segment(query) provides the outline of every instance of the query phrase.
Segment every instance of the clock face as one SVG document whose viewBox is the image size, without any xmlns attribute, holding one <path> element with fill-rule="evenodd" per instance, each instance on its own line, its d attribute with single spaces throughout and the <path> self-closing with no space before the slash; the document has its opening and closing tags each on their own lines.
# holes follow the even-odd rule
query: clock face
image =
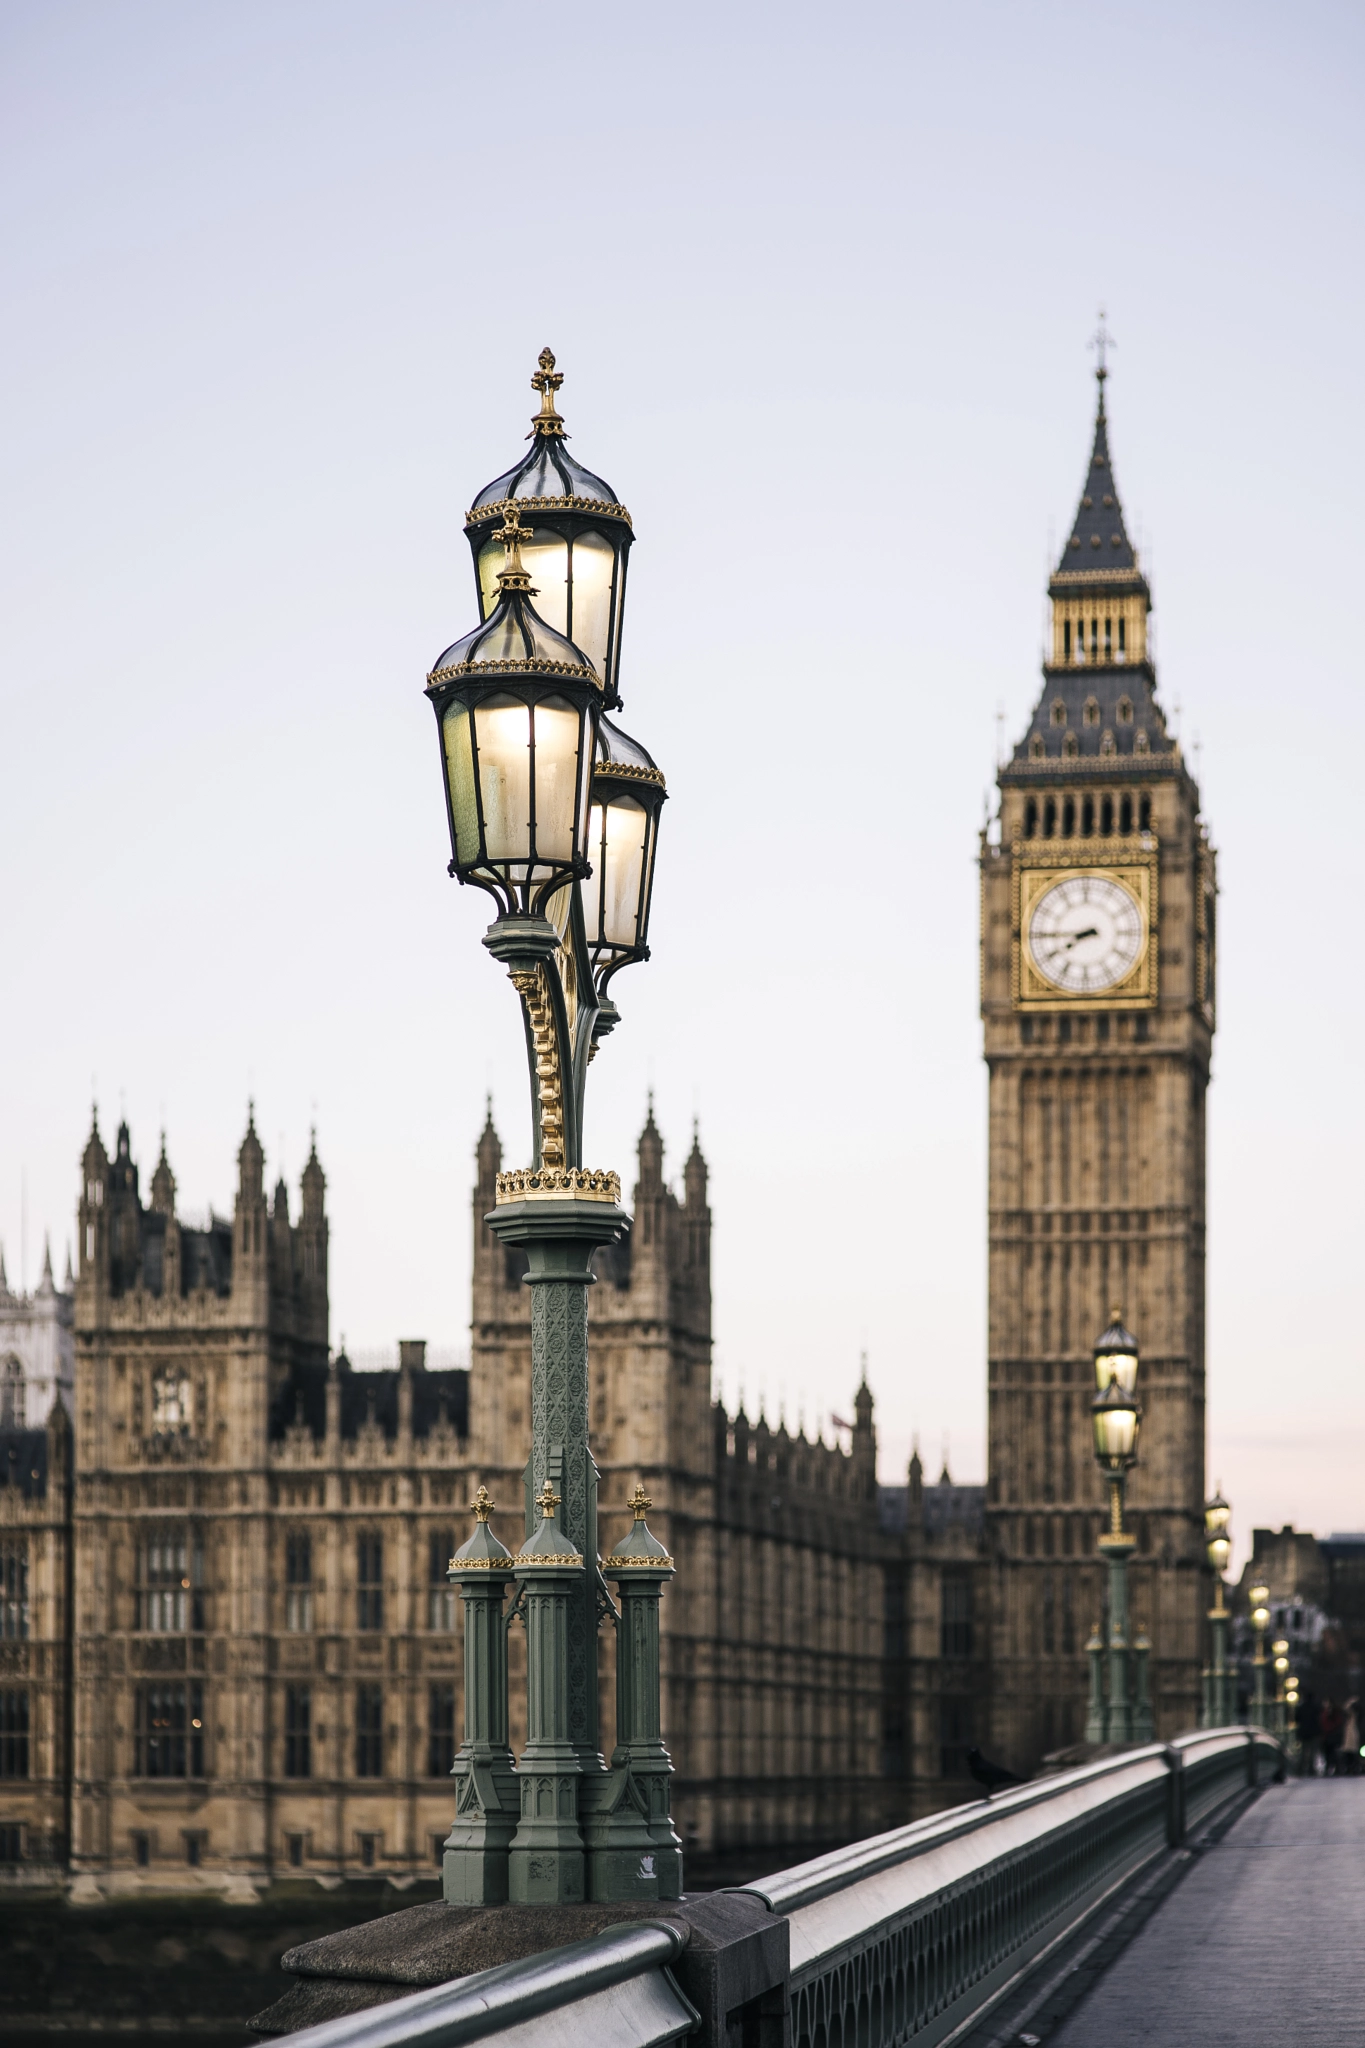
<svg viewBox="0 0 1365 2048">
<path fill-rule="evenodd" d="M 1058 989 L 1077 996 L 1102 993 L 1125 979 L 1141 956 L 1145 925 L 1139 904 L 1127 889 L 1105 875 L 1079 873 L 1056 882 L 1035 903 L 1028 924 L 1028 948 L 1037 973 Z"/>
</svg>

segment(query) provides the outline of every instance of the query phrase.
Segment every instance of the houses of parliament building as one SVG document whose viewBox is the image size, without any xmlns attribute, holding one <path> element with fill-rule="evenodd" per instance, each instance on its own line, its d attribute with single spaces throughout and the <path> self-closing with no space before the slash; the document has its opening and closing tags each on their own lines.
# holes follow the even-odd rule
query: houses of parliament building
<svg viewBox="0 0 1365 2048">
<path fill-rule="evenodd" d="M 1052 642 L 1030 727 L 999 774 L 999 822 L 981 838 L 981 1004 L 989 1082 L 988 1472 L 985 1486 L 926 1483 L 916 1456 L 902 1485 L 878 1485 L 871 1392 L 857 1388 L 851 1432 L 835 1447 L 725 1410 L 712 1395 L 708 1169 L 697 1143 L 671 1185 L 652 1112 L 640 1136 L 630 1235 L 598 1257 L 591 1303 L 590 1424 L 605 1552 L 624 1533 L 637 1484 L 678 1571 L 664 1602 L 664 1722 L 685 1855 L 770 1852 L 774 1865 L 973 1796 L 964 1761 L 973 1742 L 1022 1771 L 1082 1737 L 1086 1639 L 1102 1614 L 1104 1490 L 1091 1453 L 1091 1349 L 1115 1302 L 1142 1341 L 1143 1456 L 1130 1484 L 1133 1613 L 1148 1632 L 1158 1734 L 1195 1724 L 1202 1653 L 1204 1111 L 1214 1020 L 1214 864 L 1195 785 L 1158 704 L 1147 635 L 1150 591 L 1126 530 L 1110 459 L 1102 369 L 1094 436 L 1076 516 L 1051 582 Z M 72 1344 L 72 1378 L 36 1404 L 9 1392 L 0 1426 L 0 1883 L 62 1882 L 78 1902 L 144 1889 L 205 1889 L 246 1901 L 275 1878 L 434 1877 L 451 1817 L 450 1769 L 463 1726 L 460 1620 L 446 1569 L 484 1484 L 511 1532 L 520 1522 L 529 1426 L 530 1317 L 520 1258 L 487 1229 L 502 1152 L 491 1118 L 476 1147 L 469 1369 L 429 1370 L 421 1342 L 403 1343 L 396 1371 L 358 1371 L 330 1347 L 325 1179 L 314 1152 L 293 1204 L 247 1121 L 230 1215 L 187 1226 L 164 1147 L 145 1190 L 126 1125 L 109 1152 L 93 1127 L 80 1165 L 77 1271 L 52 1313 Z M 524 1715 L 523 1644 L 513 1629 L 511 1699 Z M 0 1355 L 0 1383 L 18 1388 L 25 1367 Z M 602 1723 L 613 1723 L 608 1658 Z"/>
</svg>

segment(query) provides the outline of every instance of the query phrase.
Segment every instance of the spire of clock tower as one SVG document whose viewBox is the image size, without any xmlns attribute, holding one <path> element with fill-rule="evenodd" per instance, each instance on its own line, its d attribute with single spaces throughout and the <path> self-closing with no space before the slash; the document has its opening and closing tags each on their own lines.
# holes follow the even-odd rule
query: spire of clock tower
<svg viewBox="0 0 1365 2048">
<path fill-rule="evenodd" d="M 1146 628 L 1152 595 L 1125 523 L 1110 451 L 1106 396 L 1108 335 L 1100 326 L 1097 401 L 1090 456 L 1071 530 L 1047 587 L 1052 607 L 1052 644 L 1041 691 L 1027 732 L 1013 753 L 1013 764 L 1173 756 L 1177 751 L 1158 703 Z"/>
</svg>

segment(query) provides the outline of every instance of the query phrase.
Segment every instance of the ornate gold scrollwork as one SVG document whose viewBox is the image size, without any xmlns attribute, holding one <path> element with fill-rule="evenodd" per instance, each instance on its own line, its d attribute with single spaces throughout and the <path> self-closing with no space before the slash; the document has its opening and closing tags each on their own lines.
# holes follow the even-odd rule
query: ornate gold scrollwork
<svg viewBox="0 0 1365 2048">
<path fill-rule="evenodd" d="M 541 1162 L 546 1169 L 565 1169 L 564 1107 L 563 1080 L 553 1006 L 543 961 L 528 967 L 513 966 L 508 973 L 522 999 L 531 1031 L 534 1050 L 539 1110 Z"/>
</svg>

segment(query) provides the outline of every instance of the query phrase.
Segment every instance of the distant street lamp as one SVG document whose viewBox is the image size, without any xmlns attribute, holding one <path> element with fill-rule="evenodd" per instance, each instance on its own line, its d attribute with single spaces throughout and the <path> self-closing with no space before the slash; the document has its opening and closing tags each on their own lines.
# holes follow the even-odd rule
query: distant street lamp
<svg viewBox="0 0 1365 2048">
<path fill-rule="evenodd" d="M 466 1611 L 466 1739 L 456 1760 L 457 1815 L 444 1851 L 444 1895 L 450 1904 L 676 1899 L 681 1889 L 680 1845 L 668 1813 L 670 1764 L 659 1733 L 658 1600 L 673 1564 L 645 1527 L 639 1492 L 628 1547 L 607 1561 L 623 1599 L 614 1603 L 597 1552 L 597 1474 L 588 1441 L 587 1293 L 595 1249 L 618 1241 L 627 1226 L 617 1174 L 583 1167 L 584 1092 L 589 1059 L 618 1016 L 607 983 L 622 966 L 648 957 L 647 932 L 664 778 L 648 753 L 604 715 L 619 706 L 618 674 L 631 517 L 606 484 L 569 457 L 555 398 L 563 380 L 548 349 L 531 381 L 541 400 L 525 458 L 480 493 L 467 519 L 481 623 L 439 655 L 426 686 L 436 719 L 453 876 L 492 895 L 498 912 L 482 943 L 507 969 L 521 1002 L 531 1085 L 532 1165 L 499 1175 L 489 1229 L 526 1256 L 531 1306 L 531 1443 L 523 1547 L 513 1556 L 491 1535 L 486 1492 L 475 1502 L 476 1530 L 450 1565 Z M 608 1769 L 598 1737 L 598 1630 L 604 1617 L 634 1632 L 622 1647 L 618 1747 Z M 519 1609 L 527 1632 L 528 1740 L 514 1771 L 507 1746 L 507 1625 Z M 507 1584 L 518 1586 L 511 1611 L 502 1613 Z"/>
<path fill-rule="evenodd" d="M 1278 1638 L 1271 1644 L 1271 1652 L 1275 1677 L 1275 1700 L 1274 1733 L 1283 1741 L 1286 1735 L 1286 1683 L 1289 1671 L 1289 1644 L 1286 1638 Z"/>
<path fill-rule="evenodd" d="M 1234 1676 L 1227 1659 L 1228 1612 L 1224 1600 L 1224 1581 L 1232 1546 L 1229 1530 L 1231 1509 L 1219 1490 L 1205 1505 L 1206 1554 L 1214 1577 L 1215 1599 L 1208 1614 L 1212 1643 L 1212 1663 L 1204 1674 L 1203 1727 L 1230 1726 L 1235 1718 Z"/>
<path fill-rule="evenodd" d="M 1138 1351 L 1136 1338 L 1124 1326 L 1117 1308 L 1095 1348 L 1096 1393 L 1091 1404 L 1095 1457 L 1109 1485 L 1109 1528 L 1099 1539 L 1099 1548 L 1109 1567 L 1108 1606 L 1108 1694 L 1102 1699 L 1092 1670 L 1091 1702 L 1087 1720 L 1087 1740 L 1115 1744 L 1150 1740 L 1153 1733 L 1151 1707 L 1147 1695 L 1145 1658 L 1136 1700 L 1130 1678 L 1127 1569 L 1135 1544 L 1122 1522 L 1126 1473 L 1136 1464 L 1140 1409 L 1136 1394 Z"/>
<path fill-rule="evenodd" d="M 1270 1724 L 1266 1685 L 1267 1660 L 1265 1650 L 1265 1639 L 1270 1620 L 1268 1586 L 1259 1582 L 1249 1589 L 1250 1614 L 1255 1646 L 1253 1661 L 1254 1693 L 1252 1708 L 1253 1725 L 1269 1730 Z"/>
</svg>

